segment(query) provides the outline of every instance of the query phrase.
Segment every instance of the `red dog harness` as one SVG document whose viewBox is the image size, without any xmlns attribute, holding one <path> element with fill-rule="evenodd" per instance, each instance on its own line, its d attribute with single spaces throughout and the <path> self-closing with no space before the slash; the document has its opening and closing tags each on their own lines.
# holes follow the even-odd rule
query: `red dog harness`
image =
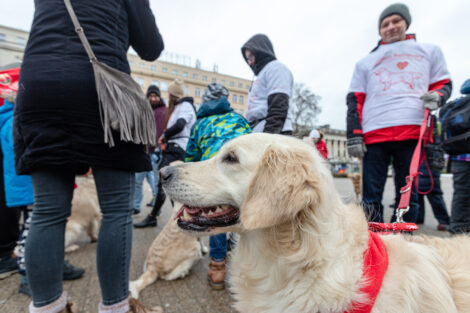
<svg viewBox="0 0 470 313">
<path fill-rule="evenodd" d="M 363 276 L 367 284 L 359 290 L 366 295 L 369 300 L 365 303 L 352 303 L 352 308 L 344 313 L 370 313 L 374 305 L 376 299 L 381 287 L 384 276 L 388 266 L 388 255 L 384 244 L 379 235 L 373 232 L 369 231 L 368 249 L 364 253 Z"/>
</svg>

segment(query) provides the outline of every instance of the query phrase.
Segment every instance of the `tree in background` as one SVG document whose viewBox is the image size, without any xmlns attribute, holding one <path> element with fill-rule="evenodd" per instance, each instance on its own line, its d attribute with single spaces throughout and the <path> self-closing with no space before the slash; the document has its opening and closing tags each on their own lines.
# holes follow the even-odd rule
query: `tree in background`
<svg viewBox="0 0 470 313">
<path fill-rule="evenodd" d="M 306 132 L 308 133 L 314 127 L 317 120 L 317 117 L 321 110 L 319 103 L 322 98 L 318 95 L 317 95 L 307 86 L 303 83 L 295 83 L 294 86 L 293 100 L 292 115 L 292 119 L 294 131 L 294 135 L 299 136 Z"/>
</svg>

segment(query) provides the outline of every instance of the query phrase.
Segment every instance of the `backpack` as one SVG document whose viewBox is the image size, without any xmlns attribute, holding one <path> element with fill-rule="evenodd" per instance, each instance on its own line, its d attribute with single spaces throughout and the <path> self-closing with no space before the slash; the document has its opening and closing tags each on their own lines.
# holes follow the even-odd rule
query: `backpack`
<svg viewBox="0 0 470 313">
<path fill-rule="evenodd" d="M 439 113 L 442 130 L 442 147 L 447 154 L 452 155 L 457 155 L 466 153 L 470 153 L 470 95 L 468 95 L 447 103 L 442 107 Z"/>
</svg>

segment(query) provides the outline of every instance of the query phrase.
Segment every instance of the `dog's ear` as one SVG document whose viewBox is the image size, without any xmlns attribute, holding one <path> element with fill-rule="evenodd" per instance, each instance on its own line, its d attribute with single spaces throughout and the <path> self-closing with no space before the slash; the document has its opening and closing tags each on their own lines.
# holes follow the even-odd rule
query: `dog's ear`
<svg viewBox="0 0 470 313">
<path fill-rule="evenodd" d="M 311 153 L 305 150 L 299 149 L 294 149 L 288 150 L 284 147 L 276 145 L 271 145 L 265 152 L 259 164 L 256 172 L 251 182 L 243 205 L 241 209 L 241 222 L 245 229 L 263 228 L 273 226 L 289 219 L 293 219 L 298 212 L 305 208 L 315 206 L 320 200 L 320 194 L 317 192 L 319 187 L 319 180 L 316 176 L 315 166 L 315 161 Z"/>
</svg>

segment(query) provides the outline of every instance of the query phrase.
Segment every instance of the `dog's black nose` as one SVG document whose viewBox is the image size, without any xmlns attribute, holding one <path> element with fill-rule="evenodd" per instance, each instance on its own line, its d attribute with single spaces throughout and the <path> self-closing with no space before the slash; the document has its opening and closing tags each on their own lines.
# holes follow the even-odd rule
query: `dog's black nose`
<svg viewBox="0 0 470 313">
<path fill-rule="evenodd" d="M 170 180 L 173 177 L 175 170 L 173 166 L 167 166 L 160 169 L 159 173 L 160 177 L 160 179 L 163 181 L 161 182 L 166 182 Z"/>
</svg>

